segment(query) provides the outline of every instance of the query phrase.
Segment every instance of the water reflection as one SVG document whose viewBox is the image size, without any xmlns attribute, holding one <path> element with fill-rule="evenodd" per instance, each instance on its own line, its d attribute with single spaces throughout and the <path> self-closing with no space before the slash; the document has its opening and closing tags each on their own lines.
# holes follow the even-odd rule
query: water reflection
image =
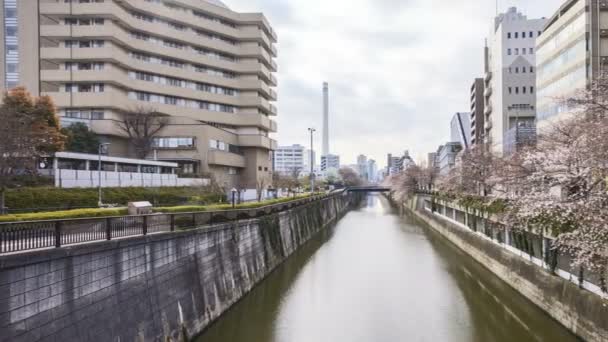
<svg viewBox="0 0 608 342">
<path fill-rule="evenodd" d="M 437 235 L 418 225 L 410 218 L 400 218 L 381 196 L 369 196 L 365 205 L 360 209 L 349 213 L 335 227 L 320 234 L 279 268 L 199 338 L 198 342 L 247 342 L 428 341 L 576 341 L 571 334 L 491 274 Z"/>
</svg>

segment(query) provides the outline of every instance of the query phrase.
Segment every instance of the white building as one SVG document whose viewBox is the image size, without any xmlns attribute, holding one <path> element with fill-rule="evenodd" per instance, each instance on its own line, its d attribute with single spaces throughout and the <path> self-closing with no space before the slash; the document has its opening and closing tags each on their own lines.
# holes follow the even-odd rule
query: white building
<svg viewBox="0 0 608 342">
<path fill-rule="evenodd" d="M 400 173 L 406 170 L 411 166 L 415 166 L 415 163 L 408 153 L 410 152 L 406 150 L 402 156 L 393 156 L 392 154 L 388 154 L 387 159 L 387 175 L 392 175 Z"/>
<path fill-rule="evenodd" d="M 321 170 L 322 172 L 326 172 L 330 170 L 339 170 L 340 168 L 340 157 L 337 155 L 329 154 L 321 157 Z"/>
<path fill-rule="evenodd" d="M 540 35 L 547 19 L 529 19 L 512 6 L 506 13 L 498 15 L 494 20 L 489 38 L 486 57 L 485 96 L 485 138 L 492 151 L 500 155 L 505 152 L 504 140 L 509 130 L 517 128 L 523 122 L 527 124 L 534 123 L 536 115 L 536 60 L 535 56 L 536 38 Z"/>
<path fill-rule="evenodd" d="M 370 175 L 368 168 L 368 161 L 367 156 L 360 154 L 357 158 L 357 162 L 356 169 L 355 169 L 361 178 L 365 180 L 368 180 Z"/>
<path fill-rule="evenodd" d="M 296 144 L 289 146 L 279 146 L 274 153 L 274 168 L 275 172 L 286 175 L 290 175 L 297 171 L 298 172 L 309 171 L 309 165 L 307 169 L 306 166 L 310 164 L 306 160 L 307 154 L 305 153 L 306 149 L 301 145 Z"/>
<path fill-rule="evenodd" d="M 368 174 L 367 180 L 371 182 L 377 182 L 378 180 L 378 170 L 376 162 L 374 159 L 369 159 L 367 162 L 367 176 Z"/>
</svg>

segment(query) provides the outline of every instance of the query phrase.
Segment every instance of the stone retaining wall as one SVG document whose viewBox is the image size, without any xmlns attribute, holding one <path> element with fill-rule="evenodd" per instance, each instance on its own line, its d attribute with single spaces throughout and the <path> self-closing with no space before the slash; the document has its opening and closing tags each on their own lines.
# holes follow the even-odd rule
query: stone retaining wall
<svg viewBox="0 0 608 342">
<path fill-rule="evenodd" d="M 0 341 L 79 341 L 184 341 L 199 333 L 273 270 L 279 264 L 317 232 L 339 218 L 359 196 L 341 194 L 283 212 L 251 220 L 233 222 L 180 232 L 157 234 L 5 256 L 0 257 Z"/>
<path fill-rule="evenodd" d="M 404 207 L 431 228 L 438 232 L 492 272 L 559 322 L 586 341 L 608 341 L 608 302 L 597 295 L 588 291 L 581 289 L 567 280 L 551 274 L 533 263 L 497 245 L 493 242 L 424 209 L 423 197 L 417 197 L 407 203 Z"/>
</svg>

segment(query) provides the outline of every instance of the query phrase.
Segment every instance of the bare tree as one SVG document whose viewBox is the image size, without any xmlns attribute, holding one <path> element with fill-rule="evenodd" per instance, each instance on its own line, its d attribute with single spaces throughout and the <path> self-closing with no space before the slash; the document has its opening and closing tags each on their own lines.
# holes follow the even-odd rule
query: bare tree
<svg viewBox="0 0 608 342">
<path fill-rule="evenodd" d="M 154 109 L 141 106 L 139 106 L 131 110 L 124 113 L 121 121 L 117 122 L 118 127 L 127 135 L 131 143 L 134 147 L 137 158 L 144 159 L 151 152 L 154 136 L 166 126 L 168 125 L 169 121 L 167 117 L 157 113 Z"/>
</svg>

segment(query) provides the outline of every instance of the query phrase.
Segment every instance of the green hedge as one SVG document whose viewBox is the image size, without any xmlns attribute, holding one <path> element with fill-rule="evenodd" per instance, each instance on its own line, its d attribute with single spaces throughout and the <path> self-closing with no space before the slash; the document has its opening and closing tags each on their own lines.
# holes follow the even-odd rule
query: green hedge
<svg viewBox="0 0 608 342">
<path fill-rule="evenodd" d="M 92 209 L 78 209 L 59 211 L 32 213 L 0 215 L 0 222 L 27 221 L 44 220 L 65 219 L 93 217 L 123 216 L 128 214 L 126 208 L 94 208 Z M 168 207 L 159 207 L 153 208 L 154 212 L 171 213 L 194 212 L 201 211 L 228 210 L 232 208 L 231 204 L 214 204 L 210 205 L 192 205 Z M 269 200 L 261 202 L 249 202 L 236 205 L 237 209 L 251 209 L 274 204 L 282 203 L 307 197 L 310 195 L 300 195 L 300 196 L 285 198 Z"/>
<path fill-rule="evenodd" d="M 21 210 L 69 209 L 76 208 L 97 207 L 98 193 L 96 188 L 77 188 L 71 189 L 38 187 L 34 188 L 27 188 L 11 189 L 6 192 L 6 206 L 10 209 Z M 202 204 L 217 203 L 223 201 L 225 196 L 215 193 L 204 193 L 202 188 L 188 187 L 166 187 L 158 188 L 127 187 L 123 188 L 103 188 L 103 199 L 104 203 L 114 204 L 124 206 L 131 201 L 148 201 L 155 205 L 171 206 L 189 203 Z"/>
<path fill-rule="evenodd" d="M 80 209 L 61 211 L 34 213 L 18 214 L 0 215 L 0 222 L 28 221 L 43 220 L 68 219 L 77 218 L 99 217 L 118 216 L 127 215 L 127 208 L 119 208 L 101 209 Z"/>
<path fill-rule="evenodd" d="M 224 210 L 228 210 L 232 209 L 232 204 L 214 204 L 212 205 L 191 205 L 167 207 L 157 207 L 153 209 L 154 212 L 161 213 L 175 213 L 192 212 L 205 211 Z M 281 203 L 287 202 L 299 199 L 308 197 L 311 195 L 300 195 L 295 197 L 284 198 L 268 200 L 260 202 L 248 202 L 235 205 L 235 209 L 251 209 L 258 208 L 264 206 Z"/>
</svg>

